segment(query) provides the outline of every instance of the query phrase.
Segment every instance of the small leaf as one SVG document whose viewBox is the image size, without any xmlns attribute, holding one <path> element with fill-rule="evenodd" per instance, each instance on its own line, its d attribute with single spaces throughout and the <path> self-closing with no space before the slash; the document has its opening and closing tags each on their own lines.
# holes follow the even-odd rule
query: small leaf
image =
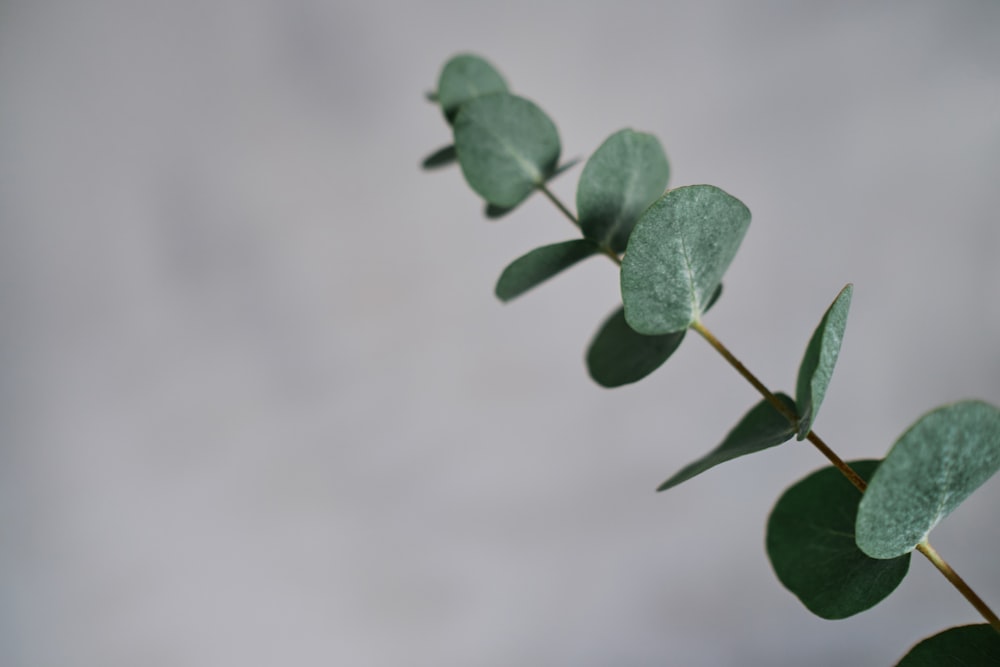
<svg viewBox="0 0 1000 667">
<path fill-rule="evenodd" d="M 611 135 L 591 156 L 583 170 L 576 191 L 576 207 L 580 217 L 580 226 L 585 236 L 620 253 L 625 251 L 629 235 L 643 211 L 662 194 L 670 174 L 670 168 L 659 140 L 652 135 L 625 129 Z"/>
<path fill-rule="evenodd" d="M 612 388 L 635 382 L 649 375 L 667 360 L 679 346 L 685 336 L 686 330 L 674 333 L 654 336 L 647 336 L 636 333 L 625 321 L 623 308 L 619 308 L 603 323 L 588 349 L 586 360 L 590 375 L 601 386 Z"/>
<path fill-rule="evenodd" d="M 484 209 L 484 216 L 491 220 L 497 220 L 505 216 L 514 210 L 515 207 L 502 207 L 491 204 L 487 204 Z"/>
<path fill-rule="evenodd" d="M 897 667 L 974 667 L 994 665 L 1000 665 L 1000 634 L 988 624 L 976 624 L 951 628 L 925 639 L 912 648 L 897 665 Z"/>
<path fill-rule="evenodd" d="M 750 223 L 750 212 L 741 202 L 718 188 L 707 184 L 679 188 L 669 191 L 642 214 L 631 235 L 622 264 L 621 287 L 627 322 L 639 333 L 651 335 L 680 331 L 699 320 L 733 258 Z"/>
<path fill-rule="evenodd" d="M 452 123 L 461 105 L 479 96 L 499 92 L 506 92 L 508 88 L 502 76 L 485 60 L 477 56 L 469 54 L 461 54 L 450 59 L 445 65 L 439 78 L 438 89 L 435 94 L 435 98 L 440 104 L 448 122 Z"/>
<path fill-rule="evenodd" d="M 573 158 L 565 162 L 557 167 L 547 180 L 551 180 L 572 168 L 573 167 L 580 162 L 580 158 Z"/>
<path fill-rule="evenodd" d="M 614 134 L 606 140 L 588 160 L 580 177 L 576 198 L 580 224 L 584 235 L 620 254 L 625 250 L 629 236 L 638 218 L 649 205 L 662 195 L 668 181 L 669 167 L 664 151 L 655 136 L 626 129 Z"/>
<path fill-rule="evenodd" d="M 554 173 L 561 149 L 556 127 L 545 113 L 529 100 L 505 93 L 495 93 L 476 98 L 462 105 L 454 123 L 455 146 L 463 173 L 470 186 L 489 203 L 506 208 L 514 207 L 526 198 L 538 186 Z"/>
<path fill-rule="evenodd" d="M 766 543 L 768 555 L 778 578 L 814 614 L 827 619 L 842 619 L 869 609 L 889 595 L 905 577 L 909 564 L 909 553 L 891 560 L 879 560 L 868 557 L 858 549 L 854 537 L 854 524 L 861 493 L 835 468 L 831 466 L 815 472 L 786 490 L 777 503 L 768 520 Z M 852 462 L 851 466 L 863 477 L 870 476 L 880 463 L 874 460 Z"/>
<path fill-rule="evenodd" d="M 797 438 L 801 441 L 808 435 L 826 393 L 840 350 L 852 296 L 853 286 L 849 283 L 842 290 L 826 312 L 810 340 L 799 369 L 796 390 L 796 401 L 800 411 L 800 420 Z"/>
<path fill-rule="evenodd" d="M 688 465 L 659 486 L 657 491 L 664 491 L 692 478 L 713 467 L 732 459 L 757 452 L 783 443 L 791 439 L 795 433 L 795 427 L 788 419 L 766 400 L 762 400 L 742 418 L 718 447 L 700 459 Z M 793 416 L 796 411 L 795 405 L 791 398 L 780 392 L 777 396 Z"/>
<path fill-rule="evenodd" d="M 598 252 L 598 247 L 591 241 L 584 239 L 578 239 L 545 246 L 533 250 L 515 260 L 503 270 L 495 289 L 496 295 L 503 301 L 509 301 L 576 263 Z"/>
<path fill-rule="evenodd" d="M 455 162 L 457 158 L 454 145 L 449 145 L 439 149 L 425 158 L 422 162 L 423 169 L 433 169 L 443 167 L 451 164 Z"/>
<path fill-rule="evenodd" d="M 892 558 L 915 548 L 936 525 L 1000 468 L 1000 409 L 979 401 L 965 401 L 944 406 L 925 414 L 902 435 L 889 452 L 879 470 L 870 481 L 861 503 L 857 519 L 857 541 L 862 551 L 875 558 Z"/>
</svg>

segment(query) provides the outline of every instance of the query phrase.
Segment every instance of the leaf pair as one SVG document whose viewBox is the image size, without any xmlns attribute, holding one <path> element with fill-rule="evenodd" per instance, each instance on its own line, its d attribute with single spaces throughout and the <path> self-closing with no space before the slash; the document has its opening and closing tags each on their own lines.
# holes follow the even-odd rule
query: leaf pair
<svg viewBox="0 0 1000 667">
<path fill-rule="evenodd" d="M 925 414 L 898 439 L 883 462 L 864 461 L 851 464 L 857 473 L 870 480 L 863 496 L 833 467 L 822 469 L 789 488 L 777 503 L 767 523 L 767 550 L 778 578 L 813 612 L 825 618 L 842 618 L 864 611 L 888 596 L 905 576 L 911 552 L 926 538 L 930 530 L 1000 468 L 1000 409 L 978 401 L 966 401 L 944 406 Z"/>
<path fill-rule="evenodd" d="M 796 400 L 780 393 L 775 396 L 782 405 L 780 410 L 767 399 L 761 401 L 752 408 L 732 430 L 717 448 L 686 467 L 659 486 L 659 492 L 677 485 L 721 463 L 784 443 L 797 434 L 801 440 L 809 431 L 828 387 L 841 345 L 853 287 L 849 284 L 841 292 L 825 313 L 809 342 L 798 372 Z"/>
</svg>

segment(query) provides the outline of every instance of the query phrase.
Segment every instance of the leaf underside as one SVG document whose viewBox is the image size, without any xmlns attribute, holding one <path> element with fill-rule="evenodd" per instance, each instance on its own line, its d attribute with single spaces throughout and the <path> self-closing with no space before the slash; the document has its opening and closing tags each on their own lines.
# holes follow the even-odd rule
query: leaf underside
<svg viewBox="0 0 1000 667">
<path fill-rule="evenodd" d="M 904 578 L 908 570 L 910 553 L 891 560 L 874 559 L 860 551 L 855 541 L 854 524 L 861 493 L 833 466 L 815 472 L 786 490 L 777 503 L 768 520 L 766 543 L 768 555 L 776 574 L 783 585 L 800 599 L 809 610 L 822 618 L 831 619 L 845 618 L 868 609 L 889 595 Z M 851 462 L 852 467 L 865 479 L 880 465 L 876 460 Z"/>
<path fill-rule="evenodd" d="M 593 242 L 585 239 L 577 239 L 545 246 L 535 249 L 516 259 L 504 269 L 496 285 L 495 294 L 503 301 L 509 301 L 578 262 L 597 253 L 599 249 Z"/>
<path fill-rule="evenodd" d="M 856 527 L 859 547 L 874 558 L 891 558 L 913 550 L 933 528 L 1000 468 L 1000 409 L 980 401 L 963 401 L 938 408 L 924 415 L 906 431 L 892 447 L 878 471 L 870 481 L 859 508 Z"/>
<path fill-rule="evenodd" d="M 670 357 L 683 341 L 686 331 L 654 336 L 648 336 L 637 333 L 625 321 L 623 308 L 619 308 L 603 323 L 589 346 L 586 358 L 589 374 L 601 386 L 611 388 L 633 383 L 652 373 Z"/>
<path fill-rule="evenodd" d="M 718 188 L 708 185 L 695 185 L 670 190 L 643 213 L 632 232 L 622 264 L 621 277 L 622 297 L 627 321 L 637 332 L 648 335 L 671 333 L 683 330 L 699 319 L 735 255 L 750 222 L 750 212 L 741 202 Z"/>
<path fill-rule="evenodd" d="M 730 460 L 776 446 L 789 440 L 795 435 L 795 425 L 766 400 L 762 400 L 751 409 L 730 432 L 719 446 L 703 457 L 685 467 L 660 485 L 657 490 L 664 491 L 692 478 L 713 467 Z M 796 410 L 795 405 L 789 396 L 780 393 L 776 395 L 794 416 Z"/>
<path fill-rule="evenodd" d="M 800 422 L 797 436 L 800 441 L 808 435 L 826 393 L 840 350 L 853 290 L 853 286 L 848 284 L 842 290 L 826 312 L 810 340 L 799 369 L 796 387 L 796 401 L 800 411 Z"/>
</svg>

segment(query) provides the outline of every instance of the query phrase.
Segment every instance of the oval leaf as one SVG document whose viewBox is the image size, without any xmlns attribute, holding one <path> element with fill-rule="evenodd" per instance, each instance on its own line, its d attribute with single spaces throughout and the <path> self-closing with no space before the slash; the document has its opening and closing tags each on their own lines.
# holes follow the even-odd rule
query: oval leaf
<svg viewBox="0 0 1000 667">
<path fill-rule="evenodd" d="M 538 186 L 554 173 L 561 149 L 556 127 L 545 113 L 529 100 L 505 93 L 495 93 L 476 98 L 462 105 L 454 123 L 454 139 L 459 162 L 468 184 L 489 203 L 504 208 L 514 207 L 522 201 Z"/>
<path fill-rule="evenodd" d="M 513 261 L 502 273 L 495 288 L 496 295 L 503 301 L 509 301 L 576 263 L 598 252 L 598 247 L 591 241 L 584 239 L 578 239 L 545 246 L 535 249 Z"/>
<path fill-rule="evenodd" d="M 588 160 L 580 178 L 576 196 L 579 219 L 584 235 L 620 254 L 625 251 L 630 233 L 642 212 L 663 193 L 669 177 L 669 166 L 663 149 L 655 136 L 624 129 L 610 136 Z"/>
<path fill-rule="evenodd" d="M 781 496 L 768 520 L 766 543 L 768 555 L 778 578 L 813 613 L 825 619 L 842 619 L 868 609 L 886 597 L 897 587 L 908 571 L 909 554 L 890 560 L 879 560 L 868 557 L 858 549 L 853 534 L 855 518 L 862 495 L 836 468 L 831 466 L 813 473 L 790 488 Z M 878 465 L 877 460 L 851 462 L 851 466 L 863 477 L 869 476 Z"/>
<path fill-rule="evenodd" d="M 840 350 L 853 290 L 853 286 L 849 283 L 842 290 L 826 312 L 810 340 L 799 369 L 796 390 L 796 401 L 800 411 L 800 420 L 797 438 L 801 441 L 808 435 L 827 390 Z"/>
<path fill-rule="evenodd" d="M 737 251 L 750 222 L 750 212 L 741 202 L 718 188 L 707 184 L 677 188 L 668 192 L 645 211 L 632 232 L 622 264 L 621 285 L 626 320 L 638 333 L 651 335 L 681 331 L 700 318 Z"/>
<path fill-rule="evenodd" d="M 1000 409 L 979 401 L 965 401 L 944 406 L 924 415 L 904 433 L 891 449 L 875 476 L 871 479 L 859 509 L 856 526 L 858 545 L 866 553 L 875 558 L 892 558 L 915 548 L 937 524 L 1000 468 Z"/>
<path fill-rule="evenodd" d="M 656 491 L 664 491 L 692 478 L 715 466 L 730 460 L 775 446 L 790 440 L 795 435 L 795 425 L 766 400 L 762 400 L 743 417 L 718 447 L 702 458 L 690 464 L 660 485 Z M 796 410 L 795 405 L 791 398 L 780 392 L 777 396 L 793 415 Z"/>
<path fill-rule="evenodd" d="M 898 663 L 896 667 L 966 667 L 994 665 L 1000 665 L 1000 634 L 988 624 L 977 624 L 951 628 L 925 639 L 912 648 L 902 660 Z"/>
<path fill-rule="evenodd" d="M 495 68 L 482 58 L 469 54 L 460 54 L 450 59 L 445 65 L 439 78 L 438 88 L 434 98 L 441 106 L 447 120 L 452 123 L 461 105 L 470 100 L 483 95 L 500 92 L 507 92 L 508 88 L 503 78 Z"/>
<path fill-rule="evenodd" d="M 655 336 L 647 336 L 636 333 L 626 322 L 623 309 L 619 308 L 602 325 L 589 347 L 586 358 L 589 375 L 601 386 L 611 388 L 633 383 L 647 376 L 664 363 L 680 345 L 687 331 Z"/>
</svg>

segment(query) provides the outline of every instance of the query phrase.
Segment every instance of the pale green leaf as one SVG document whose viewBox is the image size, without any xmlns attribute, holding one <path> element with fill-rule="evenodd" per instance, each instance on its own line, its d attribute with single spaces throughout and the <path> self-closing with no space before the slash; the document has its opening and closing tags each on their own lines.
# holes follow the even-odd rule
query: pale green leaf
<svg viewBox="0 0 1000 667">
<path fill-rule="evenodd" d="M 469 54 L 460 54 L 450 59 L 445 65 L 439 78 L 438 88 L 433 98 L 439 103 L 449 123 L 453 121 L 461 105 L 479 96 L 499 92 L 507 92 L 508 88 L 502 76 L 486 61 L 480 57 Z"/>
<path fill-rule="evenodd" d="M 857 519 L 857 537 L 859 548 L 874 558 L 892 558 L 915 548 L 936 525 L 1000 468 L 1000 409 L 980 401 L 964 401 L 941 407 L 924 415 L 904 433 L 892 447 L 878 471 L 870 481 L 861 503 Z"/>
<path fill-rule="evenodd" d="M 750 223 L 750 212 L 740 201 L 718 188 L 708 185 L 695 185 L 670 190 L 643 213 L 631 235 L 622 264 L 621 287 L 626 319 L 637 332 L 649 335 L 664 334 L 683 330 L 699 319 L 716 290 L 724 273 L 734 257 Z"/>
<path fill-rule="evenodd" d="M 805 438 L 811 429 L 829 384 L 840 350 L 852 296 L 853 286 L 849 283 L 842 290 L 826 312 L 810 340 L 799 369 L 796 390 L 796 401 L 800 411 L 800 420 L 797 437 L 800 441 Z"/>
<path fill-rule="evenodd" d="M 768 555 L 777 576 L 784 586 L 799 598 L 810 611 L 825 619 L 841 619 L 869 609 L 893 592 L 908 572 L 910 554 L 890 560 L 880 560 L 869 557 L 858 549 L 854 534 L 855 518 L 862 495 L 835 467 L 830 466 L 815 472 L 786 490 L 777 503 L 768 520 L 766 542 Z M 869 460 L 849 464 L 863 477 L 870 476 L 880 462 Z"/>
<path fill-rule="evenodd" d="M 669 176 L 669 166 L 663 149 L 655 136 L 625 129 L 610 136 L 588 160 L 580 177 L 576 195 L 578 216 L 583 234 L 617 253 L 624 252 L 632 230 L 642 212 L 664 192 Z"/>
<path fill-rule="evenodd" d="M 557 130 L 546 114 L 529 100 L 505 93 L 495 93 L 476 98 L 462 105 L 453 125 L 456 151 L 463 173 L 470 186 L 489 203 L 502 208 L 513 208 L 555 172 L 561 148 Z"/>
<path fill-rule="evenodd" d="M 754 453 L 784 443 L 793 437 L 795 433 L 794 424 L 766 400 L 762 400 L 752 408 L 730 432 L 719 446 L 703 457 L 685 467 L 660 485 L 657 490 L 664 491 L 692 478 L 713 467 L 732 459 Z M 793 416 L 796 411 L 795 404 L 787 395 L 779 393 L 777 396 Z"/>
</svg>

